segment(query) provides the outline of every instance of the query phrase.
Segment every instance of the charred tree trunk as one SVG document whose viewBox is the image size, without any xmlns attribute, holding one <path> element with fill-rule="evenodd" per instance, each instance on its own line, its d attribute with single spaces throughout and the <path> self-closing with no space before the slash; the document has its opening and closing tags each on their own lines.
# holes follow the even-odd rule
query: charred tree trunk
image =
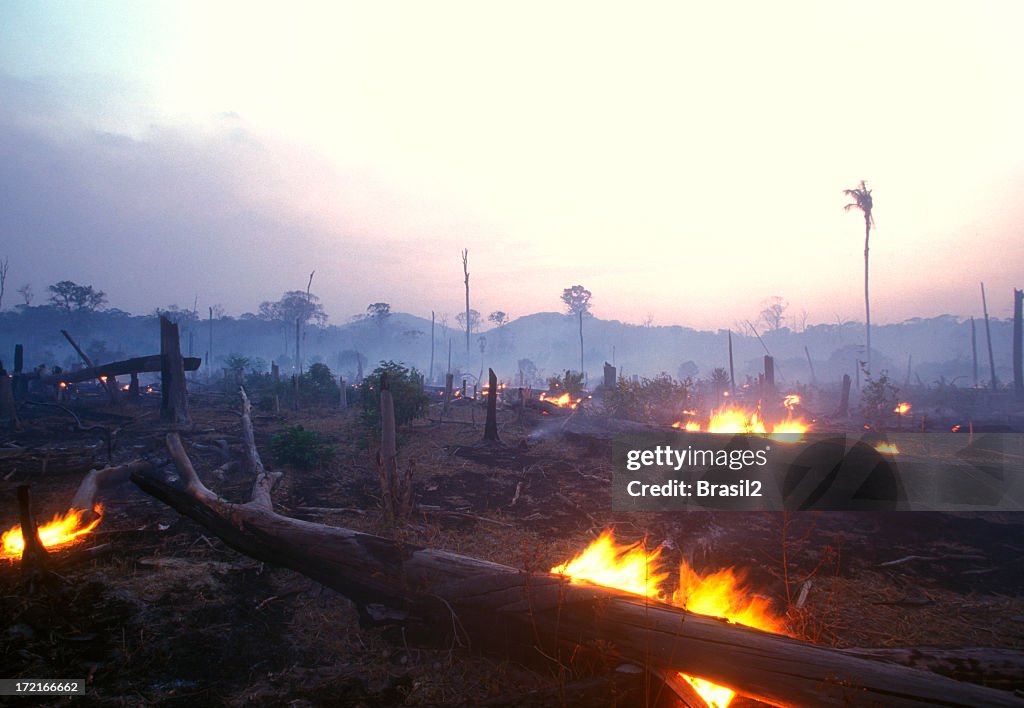
<svg viewBox="0 0 1024 708">
<path fill-rule="evenodd" d="M 1014 289 L 1013 340 L 1013 357 L 1014 389 L 1018 398 L 1024 397 L 1024 290 Z"/>
<path fill-rule="evenodd" d="M 973 374 L 973 385 L 976 390 L 979 386 L 978 363 L 977 341 L 975 319 L 974 321 L 973 315 L 970 319 L 971 325 L 971 334 Z"/>
<path fill-rule="evenodd" d="M 13 392 L 12 379 L 0 364 L 0 420 L 2 420 L 13 429 L 18 427 L 19 423 L 17 416 L 17 408 Z"/>
<path fill-rule="evenodd" d="M 776 705 L 846 706 L 851 705 L 920 706 L 1023 706 L 1024 700 L 1011 694 L 955 681 L 927 672 L 864 658 L 691 613 L 613 589 L 569 582 L 561 576 L 524 572 L 495 563 L 278 515 L 272 509 L 270 494 L 274 476 L 259 471 L 251 502 L 234 504 L 215 496 L 198 478 L 176 434 L 168 434 L 168 445 L 185 488 L 176 487 L 149 476 L 132 475 L 140 487 L 203 525 L 235 549 L 260 560 L 293 569 L 352 598 L 368 616 L 384 616 L 430 632 L 435 639 L 447 637 L 484 646 L 499 644 L 523 654 L 569 652 L 588 648 L 606 657 L 633 662 L 668 677 L 680 670 L 728 686 L 745 695 Z"/>
<path fill-rule="evenodd" d="M 343 377 L 339 377 L 339 388 L 340 392 L 339 401 L 339 408 L 342 410 L 346 410 L 348 407 L 347 394 L 347 389 L 345 381 Z"/>
<path fill-rule="evenodd" d="M 181 355 L 178 325 L 161 316 L 160 320 L 161 362 L 161 419 L 178 427 L 192 426 L 188 411 L 186 380 L 184 372 L 184 363 Z"/>
<path fill-rule="evenodd" d="M 15 348 L 13 378 L 12 384 L 13 388 L 13 394 L 15 401 L 20 401 L 24 400 L 27 394 L 28 379 L 24 376 L 24 350 L 22 344 L 16 344 Z"/>
<path fill-rule="evenodd" d="M 842 381 L 841 396 L 839 407 L 836 413 L 837 417 L 846 417 L 849 413 L 849 401 L 852 381 L 848 374 L 844 374 Z"/>
<path fill-rule="evenodd" d="M 115 377 L 120 375 L 162 371 L 162 357 L 158 354 L 119 361 L 74 371 L 63 372 L 47 376 L 40 379 L 43 384 L 73 383 L 103 377 Z M 193 371 L 199 368 L 202 360 L 192 357 L 182 358 L 184 371 Z"/>
<path fill-rule="evenodd" d="M 394 521 L 407 518 L 412 509 L 412 477 L 414 468 L 411 461 L 403 472 L 399 470 L 397 451 L 397 439 L 393 397 L 386 372 L 382 373 L 380 381 L 380 404 L 381 446 L 378 453 L 377 462 L 384 511 L 390 520 Z"/>
<path fill-rule="evenodd" d="M 605 361 L 603 370 L 604 374 L 604 386 L 607 391 L 610 391 L 614 389 L 616 385 L 616 367 Z"/>
<path fill-rule="evenodd" d="M 445 379 L 445 386 L 441 417 L 443 421 L 443 417 L 447 414 L 449 406 L 453 393 L 453 374 L 447 372 Z"/>
<path fill-rule="evenodd" d="M 497 377 L 493 369 L 488 369 L 489 375 L 487 409 L 485 427 L 483 441 L 489 443 L 500 443 L 498 431 L 496 415 L 498 388 Z"/>
<path fill-rule="evenodd" d="M 735 383 L 734 368 L 733 345 L 731 333 L 731 328 L 728 332 L 728 344 L 729 364 L 730 386 L 730 395 L 734 394 L 736 386 Z"/>
<path fill-rule="evenodd" d="M 435 347 L 435 313 L 432 309 L 431 314 L 431 349 L 429 373 L 429 380 L 433 385 L 434 377 L 433 379 Z"/>
<path fill-rule="evenodd" d="M 470 297 L 469 282 L 468 259 L 468 249 L 463 249 L 462 254 L 462 259 L 464 270 L 465 296 L 466 337 L 466 352 L 468 356 L 470 352 L 471 323 L 470 314 Z"/>
<path fill-rule="evenodd" d="M 31 587 L 42 578 L 49 564 L 49 555 L 39 537 L 35 517 L 32 512 L 30 493 L 28 485 L 18 485 L 17 490 L 17 497 L 19 508 L 19 517 L 23 542 L 23 548 L 21 562 L 22 575 Z"/>
<path fill-rule="evenodd" d="M 993 391 L 997 390 L 998 384 L 995 370 L 989 318 L 987 310 L 987 303 L 985 293 L 984 284 L 982 281 L 981 286 L 981 290 L 983 306 L 983 312 L 985 323 L 985 329 L 990 367 L 990 386 Z"/>
</svg>

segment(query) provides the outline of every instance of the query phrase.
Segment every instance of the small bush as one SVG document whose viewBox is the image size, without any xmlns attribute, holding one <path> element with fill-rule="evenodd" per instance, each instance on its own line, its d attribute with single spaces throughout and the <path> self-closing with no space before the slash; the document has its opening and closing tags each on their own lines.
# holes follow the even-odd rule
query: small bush
<svg viewBox="0 0 1024 708">
<path fill-rule="evenodd" d="M 861 406 L 863 416 L 873 427 L 881 429 L 894 420 L 893 410 L 899 402 L 899 388 L 894 385 L 884 369 L 878 376 L 873 376 L 863 369 L 865 376 L 865 382 L 862 389 Z"/>
<path fill-rule="evenodd" d="M 566 392 L 570 393 L 573 398 L 581 398 L 585 392 L 583 373 L 566 370 L 562 377 L 556 376 L 552 376 L 548 380 L 549 391 L 559 394 Z"/>
<path fill-rule="evenodd" d="M 403 425 L 426 415 L 429 407 L 430 397 L 423 391 L 421 375 L 415 368 L 409 368 L 393 361 L 383 362 L 367 377 L 363 381 L 360 388 L 363 409 L 361 415 L 363 424 L 370 428 L 378 429 L 380 419 L 380 377 L 386 372 L 394 401 L 396 425 Z"/>
<path fill-rule="evenodd" d="M 301 424 L 287 428 L 272 437 L 270 445 L 271 451 L 276 461 L 280 464 L 291 464 L 302 469 L 314 469 L 318 464 L 328 461 L 333 455 L 333 449 L 323 443 L 318 432 L 305 430 Z"/>
<path fill-rule="evenodd" d="M 670 423 L 679 419 L 682 410 L 689 406 L 693 387 L 692 380 L 677 381 L 665 372 L 653 378 L 643 378 L 636 382 L 622 378 L 617 382 L 617 386 L 606 397 L 607 404 L 615 417 L 641 422 Z"/>
</svg>

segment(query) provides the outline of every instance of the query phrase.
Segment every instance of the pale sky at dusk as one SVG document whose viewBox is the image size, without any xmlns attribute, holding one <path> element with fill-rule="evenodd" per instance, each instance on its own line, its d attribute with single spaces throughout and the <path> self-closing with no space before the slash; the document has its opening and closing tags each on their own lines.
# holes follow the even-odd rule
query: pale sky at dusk
<svg viewBox="0 0 1024 708">
<path fill-rule="evenodd" d="M 863 318 L 863 218 L 843 211 L 843 191 L 865 178 L 874 191 L 876 228 L 871 239 L 872 321 L 882 324 L 917 316 L 980 314 L 979 281 L 985 280 L 991 315 L 1010 316 L 1012 287 L 1024 287 L 1024 47 L 1024 3 L 691 3 L 355 3 L 5 2 L 0 6 L 0 256 L 11 259 L 4 308 L 20 301 L 14 289 L 31 282 L 39 305 L 49 284 L 65 278 L 106 290 L 111 306 L 141 314 L 166 305 L 219 304 L 235 315 L 305 286 L 309 273 L 332 321 L 339 324 L 377 300 L 420 316 L 462 309 L 461 248 L 469 248 L 473 308 L 517 315 L 561 309 L 560 291 L 579 282 L 594 292 L 593 312 L 601 317 L 716 329 L 756 317 L 766 296 L 779 295 L 812 323 Z"/>
</svg>

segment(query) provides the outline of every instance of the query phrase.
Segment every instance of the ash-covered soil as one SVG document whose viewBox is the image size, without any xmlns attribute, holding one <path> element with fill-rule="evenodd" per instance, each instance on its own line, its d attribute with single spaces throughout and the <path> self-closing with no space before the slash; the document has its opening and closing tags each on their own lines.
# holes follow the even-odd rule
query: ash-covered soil
<svg viewBox="0 0 1024 708">
<path fill-rule="evenodd" d="M 274 493 L 275 509 L 289 516 L 398 538 L 540 572 L 572 557 L 608 527 L 623 541 L 665 545 L 664 559 L 686 560 L 700 571 L 733 566 L 745 574 L 751 592 L 769 598 L 794 635 L 833 646 L 1024 647 L 1024 514 L 854 513 L 760 513 L 728 512 L 615 514 L 610 511 L 611 456 L 605 444 L 582 436 L 536 435 L 541 419 L 504 411 L 500 417 L 503 448 L 481 447 L 483 412 L 455 406 L 448 422 L 419 422 L 400 431 L 400 457 L 416 459 L 415 490 L 420 510 L 400 529 L 384 523 L 378 507 L 379 488 L 369 439 L 352 411 L 314 410 L 255 416 L 257 443 L 267 465 L 286 472 Z M 139 706 L 276 706 L 517 705 L 534 695 L 536 705 L 563 705 L 558 686 L 578 686 L 591 668 L 481 654 L 468 647 L 423 644 L 395 629 L 361 628 L 355 607 L 341 595 L 289 570 L 271 567 L 239 554 L 198 525 L 127 483 L 102 491 L 103 521 L 85 540 L 54 552 L 59 570 L 29 589 L 15 561 L 0 561 L 0 678 L 87 679 L 86 697 L 10 700 L 12 705 Z M 0 437 L 0 529 L 17 525 L 16 486 L 28 483 L 41 522 L 66 509 L 86 471 L 107 463 L 106 440 L 95 431 L 84 432 L 51 410 L 24 414 L 21 430 Z M 244 471 L 213 472 L 225 461 L 218 441 L 226 440 L 231 457 L 241 456 L 238 404 L 210 396 L 192 408 L 196 429 L 183 437 L 192 460 L 207 486 L 230 500 L 246 501 L 253 481 Z M 138 458 L 165 459 L 162 428 L 152 407 L 78 411 L 83 423 L 117 428 L 112 451 L 114 464 Z M 311 471 L 279 465 L 268 450 L 271 435 L 295 423 L 319 432 L 336 450 L 332 459 Z M 609 696 L 606 705 L 671 705 L 667 696 Z M 109 543 L 108 549 L 92 560 L 75 559 L 83 549 Z M 796 607 L 801 589 L 806 589 L 804 606 Z"/>
</svg>

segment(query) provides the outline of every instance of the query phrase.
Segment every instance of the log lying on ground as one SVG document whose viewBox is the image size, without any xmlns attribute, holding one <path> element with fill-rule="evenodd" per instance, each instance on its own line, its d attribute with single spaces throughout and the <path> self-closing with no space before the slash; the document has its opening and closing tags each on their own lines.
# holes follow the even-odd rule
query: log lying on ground
<svg viewBox="0 0 1024 708">
<path fill-rule="evenodd" d="M 177 434 L 171 433 L 166 441 L 185 486 L 174 486 L 151 476 L 131 475 L 138 486 L 204 526 L 235 549 L 259 560 L 290 568 L 350 597 L 374 616 L 401 618 L 464 643 L 488 644 L 497 637 L 512 644 L 549 653 L 565 646 L 600 646 L 606 654 L 668 674 L 681 670 L 731 687 L 743 694 L 774 705 L 985 706 L 1024 706 L 1024 700 L 1007 693 L 956 681 L 928 672 L 864 658 L 699 615 L 613 589 L 570 583 L 562 576 L 523 572 L 500 564 L 283 516 L 273 512 L 270 493 L 276 477 L 264 470 L 257 475 L 252 501 L 237 505 L 220 498 L 203 485 L 192 466 Z"/>
<path fill-rule="evenodd" d="M 850 648 L 843 650 L 852 655 L 885 660 L 933 672 L 959 680 L 982 684 L 991 687 L 1011 691 L 1024 686 L 1024 649 L 974 647 L 964 648 L 920 647 L 886 647 L 882 648 Z"/>
<path fill-rule="evenodd" d="M 143 357 L 139 357 L 82 369 L 51 375 L 40 380 L 45 384 L 75 383 L 98 378 L 102 376 L 112 377 L 134 373 L 155 372 L 161 372 L 161 356 L 159 354 Z M 200 367 L 201 359 L 196 357 L 183 357 L 185 371 L 195 371 Z"/>
</svg>

